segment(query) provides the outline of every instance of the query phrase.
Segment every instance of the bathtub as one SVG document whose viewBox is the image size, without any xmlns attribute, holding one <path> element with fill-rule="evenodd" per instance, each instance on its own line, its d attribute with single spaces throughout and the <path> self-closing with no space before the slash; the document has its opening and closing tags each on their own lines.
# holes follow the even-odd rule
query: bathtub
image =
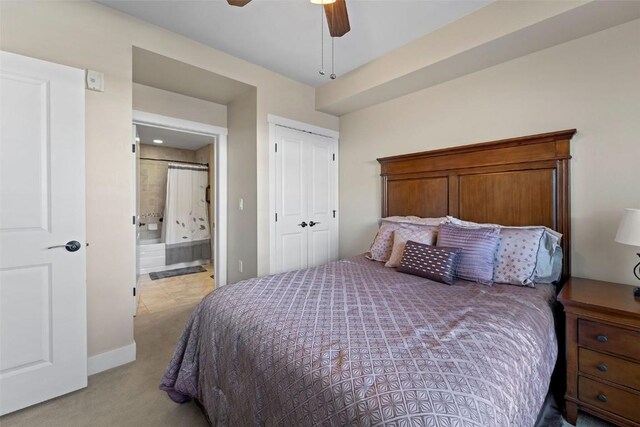
<svg viewBox="0 0 640 427">
<path fill-rule="evenodd" d="M 193 266 L 207 264 L 211 261 L 206 259 L 169 265 L 166 265 L 165 258 L 165 243 L 159 238 L 155 239 L 150 239 L 140 240 L 138 243 L 138 275 L 141 275 L 149 273 Z"/>
</svg>

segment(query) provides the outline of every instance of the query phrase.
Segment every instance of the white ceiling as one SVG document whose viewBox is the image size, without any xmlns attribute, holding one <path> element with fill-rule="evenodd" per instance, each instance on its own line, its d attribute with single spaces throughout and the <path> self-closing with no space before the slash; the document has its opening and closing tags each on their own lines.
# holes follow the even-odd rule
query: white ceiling
<svg viewBox="0 0 640 427">
<path fill-rule="evenodd" d="M 157 25 L 271 70 L 316 87 L 328 82 L 331 69 L 331 43 L 325 23 L 325 76 L 319 76 L 321 41 L 321 7 L 306 0 L 254 0 L 243 8 L 229 6 L 225 0 L 194 1 L 186 0 L 98 0 L 98 2 Z M 462 17 L 490 3 L 492 0 L 346 0 L 352 30 L 341 38 L 335 39 L 335 72 L 339 76 Z"/>
<path fill-rule="evenodd" d="M 141 144 L 147 144 L 162 147 L 169 147 L 190 150 L 194 151 L 214 142 L 214 137 L 195 134 L 167 129 L 141 125 L 137 125 L 136 129 Z M 153 143 L 154 139 L 163 140 L 162 144 Z"/>
</svg>

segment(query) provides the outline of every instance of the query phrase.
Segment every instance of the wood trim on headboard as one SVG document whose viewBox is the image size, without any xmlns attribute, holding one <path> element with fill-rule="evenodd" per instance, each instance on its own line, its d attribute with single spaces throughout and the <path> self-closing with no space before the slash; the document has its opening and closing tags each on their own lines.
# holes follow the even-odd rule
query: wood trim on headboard
<svg viewBox="0 0 640 427">
<path fill-rule="evenodd" d="M 561 131 L 423 152 L 381 158 L 377 159 L 381 166 L 382 186 L 382 217 L 401 215 L 414 215 L 424 217 L 438 217 L 448 215 L 471 221 L 515 226 L 544 225 L 563 234 L 562 244 L 564 257 L 563 278 L 569 277 L 571 272 L 570 245 L 570 179 L 569 175 L 570 143 L 576 129 Z"/>
</svg>

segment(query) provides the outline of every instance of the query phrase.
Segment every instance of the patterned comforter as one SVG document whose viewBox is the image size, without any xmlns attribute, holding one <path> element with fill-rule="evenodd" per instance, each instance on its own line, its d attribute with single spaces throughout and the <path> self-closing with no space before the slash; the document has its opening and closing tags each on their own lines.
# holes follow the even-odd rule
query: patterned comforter
<svg viewBox="0 0 640 427">
<path fill-rule="evenodd" d="M 533 426 L 546 394 L 558 352 L 551 306 L 556 294 L 549 284 L 532 288 L 504 285 L 484 286 L 461 281 L 451 286 L 396 272 L 361 256 L 309 269 L 249 280 L 215 290 L 197 306 L 185 329 L 160 386 L 178 403 L 194 398 L 200 402 L 213 426 L 313 426 L 378 425 L 401 426 Z"/>
</svg>

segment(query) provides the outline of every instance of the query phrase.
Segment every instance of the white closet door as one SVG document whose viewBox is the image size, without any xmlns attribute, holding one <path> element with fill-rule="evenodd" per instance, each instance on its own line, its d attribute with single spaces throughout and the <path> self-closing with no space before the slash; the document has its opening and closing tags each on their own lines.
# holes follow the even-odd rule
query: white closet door
<svg viewBox="0 0 640 427">
<path fill-rule="evenodd" d="M 306 168 L 308 176 L 307 196 L 308 214 L 308 267 L 321 265 L 337 258 L 337 240 L 334 213 L 336 206 L 335 194 L 336 186 L 334 180 L 336 172 L 334 157 L 335 151 L 335 143 L 327 138 L 309 134 L 307 137 L 308 167 Z"/>
<path fill-rule="evenodd" d="M 86 294 L 84 112 L 84 74 L 81 70 L 0 51 L 0 380 L 0 415 L 85 387 L 87 383 Z"/>
<path fill-rule="evenodd" d="M 306 134 L 286 128 L 276 127 L 276 134 L 277 151 L 276 156 L 276 211 L 277 215 L 276 228 L 276 249 L 277 255 L 276 272 L 282 272 L 306 268 L 307 264 L 308 229 L 307 194 L 307 176 L 305 164 L 307 163 Z"/>
<path fill-rule="evenodd" d="M 337 199 L 337 143 L 334 139 L 292 129 L 275 126 L 275 138 L 277 146 L 276 156 L 275 191 L 277 219 L 275 223 L 276 251 L 275 273 L 300 269 L 323 264 L 336 259 L 338 255 Z"/>
</svg>

